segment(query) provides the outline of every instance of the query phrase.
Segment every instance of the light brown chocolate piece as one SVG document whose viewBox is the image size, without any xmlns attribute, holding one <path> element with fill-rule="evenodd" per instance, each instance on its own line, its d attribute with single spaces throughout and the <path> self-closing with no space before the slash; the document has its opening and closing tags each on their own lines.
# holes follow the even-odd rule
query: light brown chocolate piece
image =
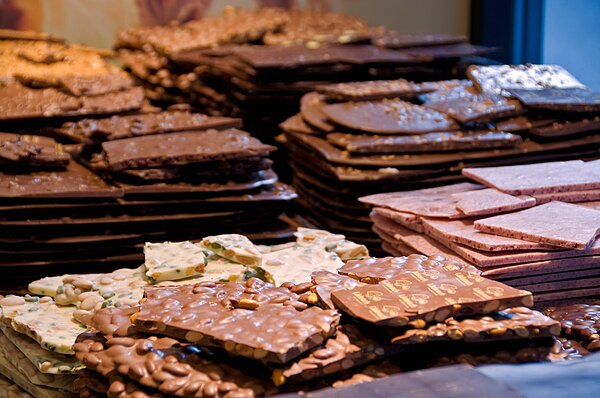
<svg viewBox="0 0 600 398">
<path fill-rule="evenodd" d="M 562 337 L 557 337 L 551 351 L 550 358 L 551 361 L 574 360 L 580 359 L 591 353 L 578 342 L 574 340 L 570 340 Z"/>
<path fill-rule="evenodd" d="M 300 113 L 305 123 L 319 130 L 326 132 L 334 132 L 335 126 L 328 121 L 328 116 L 323 112 L 323 108 L 327 105 L 324 101 L 324 96 L 314 92 L 303 95 L 300 101 Z"/>
<path fill-rule="evenodd" d="M 220 283 L 204 282 L 194 285 L 171 287 L 153 287 L 145 289 L 146 299 L 141 303 L 140 311 L 135 317 L 135 325 L 143 331 L 156 332 L 187 340 L 199 346 L 214 346 L 223 348 L 233 355 L 239 355 L 269 362 L 284 363 L 298 356 L 323 342 L 325 338 L 333 334 L 340 316 L 335 310 L 323 310 L 317 307 L 308 307 L 298 300 L 299 296 L 284 288 L 278 288 L 254 278 L 243 283 Z M 231 322 L 235 322 L 236 327 L 232 329 Z M 201 323 L 197 320 L 210 320 Z"/>
<path fill-rule="evenodd" d="M 461 340 L 467 342 L 475 342 L 554 337 L 560 334 L 560 326 L 558 322 L 537 311 L 524 307 L 514 307 L 499 312 L 495 312 L 488 315 L 459 320 L 452 318 L 447 318 L 442 322 L 420 329 L 416 328 L 407 330 L 391 339 L 393 343 L 400 344 L 410 344 L 437 341 L 452 341 Z"/>
<path fill-rule="evenodd" d="M 333 291 L 332 296 L 334 304 L 353 317 L 378 325 L 403 326 L 417 320 L 428 322 L 435 320 L 442 321 L 450 317 L 477 314 L 485 314 L 495 311 L 517 306 L 533 306 L 533 299 L 530 292 L 515 289 L 501 283 L 486 279 L 474 273 L 462 271 L 437 270 L 413 271 L 375 285 L 361 286 L 351 289 Z"/>
<path fill-rule="evenodd" d="M 347 276 L 334 273 L 327 271 L 318 271 L 311 274 L 311 281 L 313 285 L 311 288 L 318 297 L 319 301 L 324 308 L 329 309 L 336 309 L 331 299 L 331 291 L 342 288 L 352 288 L 363 283 L 355 279 Z"/>
<path fill-rule="evenodd" d="M 372 381 L 390 376 L 402 372 L 401 368 L 397 365 L 390 361 L 385 361 L 383 362 L 369 365 L 360 371 L 354 374 L 350 377 L 342 380 L 338 380 L 333 383 L 332 387 L 337 388 L 342 388 Z"/>
<path fill-rule="evenodd" d="M 63 146 L 51 138 L 41 136 L 27 135 L 23 135 L 8 133 L 0 133 L 0 164 L 5 163 L 14 166 L 35 167 L 35 166 L 58 167 L 64 167 L 70 162 L 70 155 L 63 150 Z"/>
<path fill-rule="evenodd" d="M 458 125 L 447 116 L 442 113 L 400 100 L 384 100 L 373 102 L 352 102 L 327 105 L 321 109 L 328 117 L 336 123 L 355 130 L 383 134 L 421 134 L 442 131 L 450 131 L 458 129 Z"/>
<path fill-rule="evenodd" d="M 572 204 L 554 201 L 549 203 L 513 213 L 496 216 L 475 221 L 474 225 L 477 230 L 487 233 L 525 240 L 547 245 L 572 249 L 584 250 L 590 248 L 600 233 L 600 211 Z"/>
<path fill-rule="evenodd" d="M 59 86 L 69 94 L 76 96 L 87 96 L 98 95 L 128 89 L 133 86 L 133 82 L 129 76 L 122 72 L 115 72 L 94 76 L 80 76 L 76 75 L 72 76 L 65 76 L 59 77 L 58 82 Z"/>
<path fill-rule="evenodd" d="M 478 216 L 502 213 L 531 207 L 536 205 L 536 199 L 526 196 L 512 196 L 499 191 L 495 189 L 483 189 L 474 191 L 452 194 L 451 197 L 458 200 L 456 207 L 466 215 L 471 216 Z"/>
<path fill-rule="evenodd" d="M 569 161 L 554 162 L 512 166 L 473 168 L 465 168 L 462 172 L 464 176 L 471 178 L 481 183 L 512 195 L 526 195 L 572 191 L 578 191 L 596 189 L 600 188 L 600 169 L 597 163 L 574 160 Z"/>
<path fill-rule="evenodd" d="M 110 339 L 114 337 L 131 337 L 139 333 L 131 320 L 131 316 L 139 311 L 139 306 L 122 306 L 117 308 L 102 308 L 93 312 L 76 310 L 73 315 L 76 320 L 97 331 L 106 339 Z"/>
</svg>

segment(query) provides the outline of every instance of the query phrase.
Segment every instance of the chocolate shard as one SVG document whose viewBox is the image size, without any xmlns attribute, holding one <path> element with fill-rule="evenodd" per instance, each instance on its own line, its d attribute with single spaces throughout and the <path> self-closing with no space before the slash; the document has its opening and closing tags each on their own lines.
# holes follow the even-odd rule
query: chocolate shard
<svg viewBox="0 0 600 398">
<path fill-rule="evenodd" d="M 63 168 L 69 163 L 70 157 L 68 153 L 64 151 L 62 145 L 58 143 L 51 138 L 41 136 L 27 135 L 23 135 L 8 133 L 0 133 L 0 164 L 5 164 L 11 166 L 23 167 L 27 168 L 36 167 L 54 167 Z"/>
</svg>

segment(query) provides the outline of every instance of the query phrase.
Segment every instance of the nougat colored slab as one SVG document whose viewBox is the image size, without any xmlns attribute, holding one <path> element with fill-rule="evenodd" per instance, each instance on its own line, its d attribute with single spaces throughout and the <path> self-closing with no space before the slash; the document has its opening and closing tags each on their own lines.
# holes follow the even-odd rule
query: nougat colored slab
<svg viewBox="0 0 600 398">
<path fill-rule="evenodd" d="M 414 214 L 396 211 L 380 207 L 375 207 L 372 213 L 379 215 L 379 216 L 387 218 L 400 225 L 411 230 L 416 232 L 423 233 L 423 227 L 421 221 L 421 217 Z"/>
<path fill-rule="evenodd" d="M 458 125 L 445 114 L 400 100 L 384 100 L 372 102 L 351 102 L 327 105 L 322 108 L 323 112 L 334 122 L 345 127 L 360 131 L 384 134 L 421 134 L 442 131 L 450 131 L 458 129 Z"/>
<path fill-rule="evenodd" d="M 276 363 L 285 363 L 317 345 L 335 332 L 335 327 L 339 321 L 339 314 L 332 310 L 324 310 L 318 307 L 309 307 L 298 300 L 299 296 L 283 287 L 277 287 L 254 278 L 242 283 L 222 283 L 204 282 L 194 285 L 185 285 L 173 287 L 150 287 L 146 289 L 146 299 L 140 304 L 140 312 L 134 315 L 136 326 L 146 332 L 158 333 L 185 340 L 200 346 L 215 346 L 226 349 L 231 355 L 239 355 Z"/>
<path fill-rule="evenodd" d="M 600 211 L 582 206 L 555 201 L 546 204 L 512 213 L 481 219 L 474 222 L 475 228 L 483 232 L 498 235 L 535 242 L 545 245 L 581 250 L 590 248 L 600 232 Z"/>
<path fill-rule="evenodd" d="M 458 200 L 456 207 L 467 216 L 478 216 L 501 213 L 532 207 L 537 203 L 534 198 L 526 196 L 514 196 L 506 194 L 495 189 L 483 189 L 474 191 L 452 194 L 451 197 Z"/>
<path fill-rule="evenodd" d="M 256 247 L 246 236 L 237 234 L 222 234 L 224 235 L 211 236 L 203 238 L 200 245 L 206 249 L 210 250 L 220 256 L 235 262 L 254 268 L 260 267 L 262 263 L 263 257 L 259 250 Z"/>
<path fill-rule="evenodd" d="M 188 241 L 180 242 L 146 243 L 144 249 L 146 276 L 151 283 L 169 280 L 177 280 L 203 274 L 207 261 L 207 257 L 201 247 L 198 246 Z"/>
<path fill-rule="evenodd" d="M 565 161 L 512 166 L 473 168 L 465 168 L 462 172 L 464 176 L 471 178 L 481 183 L 512 195 L 526 195 L 588 190 L 600 188 L 600 168 L 597 162 L 584 162 L 579 160 Z"/>
<path fill-rule="evenodd" d="M 486 279 L 474 273 L 462 271 L 447 271 L 440 269 L 433 271 L 414 271 L 392 279 L 383 281 L 375 285 L 360 286 L 349 290 L 337 290 L 331 293 L 334 304 L 353 317 L 379 325 L 404 326 L 413 321 L 422 320 L 429 322 L 434 320 L 442 321 L 451 316 L 460 316 L 478 314 L 485 314 L 501 309 L 519 306 L 533 306 L 533 299 L 531 293 L 510 287 L 501 283 Z"/>
<path fill-rule="evenodd" d="M 554 200 L 563 202 L 572 203 L 577 203 L 581 205 L 585 205 L 585 203 L 580 203 L 578 202 L 591 202 L 600 200 L 600 189 L 592 189 L 594 190 L 578 191 L 573 191 L 552 193 L 542 194 L 536 194 L 532 195 L 535 199 L 537 204 L 543 204 Z"/>
</svg>

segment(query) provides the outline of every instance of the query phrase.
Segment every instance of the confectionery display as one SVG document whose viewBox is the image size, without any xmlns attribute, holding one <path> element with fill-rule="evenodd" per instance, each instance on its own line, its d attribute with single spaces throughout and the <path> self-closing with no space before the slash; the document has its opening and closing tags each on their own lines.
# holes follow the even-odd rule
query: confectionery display
<svg viewBox="0 0 600 398">
<path fill-rule="evenodd" d="M 311 0 L 304 9 L 293 2 L 263 1 L 254 10 L 225 7 L 222 13 L 203 15 L 212 3 L 138 1 L 139 26 L 123 24 L 110 51 L 74 44 L 48 33 L 0 28 L 0 398 L 132 398 L 353 397 L 510 398 L 593 397 L 600 385 L 600 96 L 560 65 L 531 64 L 507 65 L 488 59 L 499 49 L 470 44 L 465 36 L 453 34 L 402 33 L 383 26 L 371 26 L 360 17 L 331 11 L 345 8 Z M 2 28 L 15 10 L 0 3 Z"/>
<path fill-rule="evenodd" d="M 516 65 L 472 66 L 467 69 L 468 80 L 437 81 L 420 83 L 402 79 L 365 81 L 320 85 L 302 98 L 300 112 L 280 124 L 282 135 L 278 138 L 287 148 L 293 173 L 293 184 L 299 194 L 299 201 L 306 210 L 306 218 L 318 226 L 325 227 L 376 247 L 380 238 L 372 232 L 367 209 L 359 203 L 358 198 L 383 192 L 410 191 L 465 181 L 460 170 L 466 169 L 584 158 L 597 159 L 599 151 L 598 114 L 594 104 L 598 94 L 586 88 L 562 67 L 550 65 Z M 554 200 L 574 201 L 599 200 L 594 186 L 583 184 L 568 190 L 523 190 L 499 187 L 493 183 L 487 184 L 511 195 L 534 194 L 535 198 L 524 199 L 489 191 L 467 194 L 452 212 L 460 211 L 466 217 L 524 208 Z M 516 168 L 521 174 L 504 174 L 499 178 L 516 183 L 537 175 L 537 169 Z M 418 223 L 410 214 L 383 214 L 383 209 L 377 215 L 386 216 L 403 225 Z M 560 170 L 559 176 L 579 173 L 578 168 Z M 454 217 L 429 209 L 428 217 Z M 497 203 L 498 208 L 478 209 L 489 202 Z M 433 200 L 425 190 L 420 197 L 428 201 Z M 478 177 L 465 173 L 466 177 L 482 182 Z M 590 168 L 598 169 L 598 164 L 590 164 Z"/>
</svg>

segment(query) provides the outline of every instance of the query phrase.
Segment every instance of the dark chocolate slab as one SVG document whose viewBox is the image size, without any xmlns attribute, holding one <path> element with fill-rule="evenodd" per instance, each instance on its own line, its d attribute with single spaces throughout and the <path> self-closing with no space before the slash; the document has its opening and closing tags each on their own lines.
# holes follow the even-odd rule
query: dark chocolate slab
<svg viewBox="0 0 600 398">
<path fill-rule="evenodd" d="M 11 166 L 31 167 L 42 166 L 63 168 L 70 162 L 70 155 L 64 151 L 62 145 L 58 143 L 51 138 L 41 136 L 27 135 L 23 135 L 8 133 L 0 133 L 0 164 L 7 164 Z"/>
<path fill-rule="evenodd" d="M 443 102 L 428 103 L 424 106 L 448 115 L 461 123 L 476 123 L 487 122 L 497 118 L 514 116 L 523 112 L 522 106 L 517 101 L 504 98 L 498 95 L 485 95 L 475 95 Z"/>
<path fill-rule="evenodd" d="M 429 34 L 425 33 L 407 34 L 388 29 L 384 29 L 375 32 L 373 41 L 375 45 L 393 49 L 400 49 L 412 47 L 417 47 L 436 46 L 463 43 L 467 41 L 466 37 L 462 35 L 448 34 Z"/>
<path fill-rule="evenodd" d="M 361 82 L 340 83 L 316 86 L 315 90 L 330 99 L 342 101 L 361 101 L 378 100 L 388 98 L 411 98 L 424 93 L 428 93 L 436 90 L 440 87 L 434 82 L 416 83 L 403 79 L 395 80 L 380 80 Z"/>
<path fill-rule="evenodd" d="M 515 89 L 508 90 L 511 95 L 521 101 L 525 106 L 530 108 L 554 110 L 572 112 L 595 112 L 600 111 L 600 93 L 582 88 L 548 88 L 528 90 L 528 89 Z"/>
</svg>

